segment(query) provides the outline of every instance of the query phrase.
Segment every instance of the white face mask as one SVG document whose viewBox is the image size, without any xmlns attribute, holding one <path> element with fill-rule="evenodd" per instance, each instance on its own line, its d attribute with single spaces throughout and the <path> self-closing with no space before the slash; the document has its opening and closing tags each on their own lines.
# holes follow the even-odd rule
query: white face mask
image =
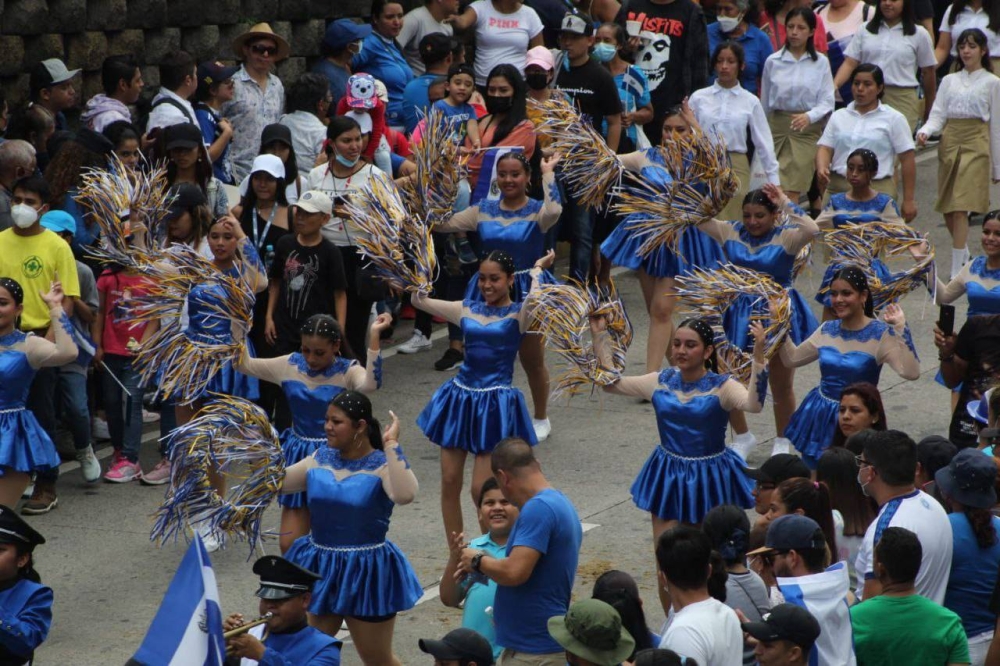
<svg viewBox="0 0 1000 666">
<path fill-rule="evenodd" d="M 868 497 L 870 496 L 868 491 L 867 486 L 870 482 L 862 482 L 862 474 L 863 468 L 859 470 L 857 476 L 857 481 L 861 488 L 861 490 L 864 496 Z"/>
<path fill-rule="evenodd" d="M 738 27 L 743 17 L 741 15 L 736 17 L 717 17 L 717 21 L 723 33 L 731 33 Z"/>
<path fill-rule="evenodd" d="M 19 228 L 25 229 L 31 226 L 38 220 L 39 216 L 38 211 L 34 208 L 26 204 L 21 203 L 11 207 L 11 216 L 15 225 Z"/>
</svg>

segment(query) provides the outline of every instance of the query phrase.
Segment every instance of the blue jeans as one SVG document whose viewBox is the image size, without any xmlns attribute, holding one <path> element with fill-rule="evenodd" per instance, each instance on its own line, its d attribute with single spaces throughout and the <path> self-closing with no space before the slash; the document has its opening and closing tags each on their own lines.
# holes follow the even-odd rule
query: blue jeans
<svg viewBox="0 0 1000 666">
<path fill-rule="evenodd" d="M 87 386 L 87 375 L 82 373 L 60 368 L 57 372 L 57 384 L 61 410 L 62 420 L 71 432 L 76 450 L 81 451 L 87 448 L 91 442 L 91 428 Z"/>
<path fill-rule="evenodd" d="M 106 354 L 104 360 L 106 371 L 103 376 L 104 398 L 107 423 L 113 447 L 121 452 L 130 462 L 137 463 L 143 428 L 142 410 L 143 406 L 143 391 L 139 375 L 133 368 L 131 357 Z M 122 388 L 118 382 L 124 385 L 129 395 Z"/>
<path fill-rule="evenodd" d="M 30 387 L 27 405 L 34 415 L 42 428 L 54 443 L 56 432 L 55 397 L 58 379 L 57 368 L 45 367 L 38 369 Z M 41 471 L 36 474 L 36 480 L 41 483 L 47 483 L 54 484 L 59 476 L 59 467 L 49 470 Z"/>
</svg>

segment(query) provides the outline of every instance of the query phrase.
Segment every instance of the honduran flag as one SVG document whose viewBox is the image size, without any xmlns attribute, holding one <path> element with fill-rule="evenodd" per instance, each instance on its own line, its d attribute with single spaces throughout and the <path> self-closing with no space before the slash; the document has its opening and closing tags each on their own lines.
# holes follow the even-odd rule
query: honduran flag
<svg viewBox="0 0 1000 666">
<path fill-rule="evenodd" d="M 128 664 L 136 666 L 222 666 L 225 662 L 225 643 L 223 637 L 222 618 L 216 581 L 208 555 L 200 537 L 196 534 L 170 585 L 142 644 Z"/>
</svg>

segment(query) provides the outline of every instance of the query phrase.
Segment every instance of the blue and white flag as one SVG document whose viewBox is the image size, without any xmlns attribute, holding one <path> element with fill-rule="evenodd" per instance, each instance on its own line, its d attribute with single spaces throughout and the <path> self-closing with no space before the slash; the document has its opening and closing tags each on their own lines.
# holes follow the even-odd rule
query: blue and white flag
<svg viewBox="0 0 1000 666">
<path fill-rule="evenodd" d="M 857 662 L 854 650 L 853 634 L 847 598 L 850 580 L 846 564 L 842 561 L 834 564 L 821 573 L 791 578 L 778 577 L 776 581 L 785 602 L 797 605 L 809 611 L 822 627 L 822 631 L 813 648 L 808 662 L 809 666 L 855 666 Z"/>
<path fill-rule="evenodd" d="M 472 192 L 470 205 L 477 205 L 483 200 L 500 200 L 500 193 L 496 181 L 496 167 L 502 156 L 513 151 L 523 152 L 523 148 L 519 146 L 502 146 L 485 149 L 480 171 L 475 188 Z"/>
<path fill-rule="evenodd" d="M 89 333 L 71 324 L 69 332 L 78 348 L 77 364 L 85 367 L 89 365 L 93 358 L 96 351 L 96 346 Z"/>
<path fill-rule="evenodd" d="M 225 642 L 223 638 L 222 619 L 216 580 L 207 552 L 200 537 L 196 534 L 169 587 L 143 642 L 130 663 L 137 663 L 152 666 L 222 666 L 225 661 Z"/>
</svg>

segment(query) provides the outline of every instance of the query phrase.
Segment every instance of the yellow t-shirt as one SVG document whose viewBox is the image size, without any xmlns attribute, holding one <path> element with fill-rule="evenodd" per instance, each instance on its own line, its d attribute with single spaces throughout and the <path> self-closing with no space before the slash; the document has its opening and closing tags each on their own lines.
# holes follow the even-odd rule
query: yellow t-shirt
<svg viewBox="0 0 1000 666">
<path fill-rule="evenodd" d="M 24 293 L 23 311 L 21 317 L 20 328 L 26 331 L 44 328 L 50 324 L 49 308 L 41 298 L 41 293 L 47 293 L 56 274 L 60 278 L 65 296 L 80 297 L 79 281 L 74 256 L 68 243 L 52 231 L 45 229 L 39 234 L 31 236 L 18 236 L 12 228 L 0 232 L 0 277 L 10 277 L 20 284 Z"/>
</svg>

